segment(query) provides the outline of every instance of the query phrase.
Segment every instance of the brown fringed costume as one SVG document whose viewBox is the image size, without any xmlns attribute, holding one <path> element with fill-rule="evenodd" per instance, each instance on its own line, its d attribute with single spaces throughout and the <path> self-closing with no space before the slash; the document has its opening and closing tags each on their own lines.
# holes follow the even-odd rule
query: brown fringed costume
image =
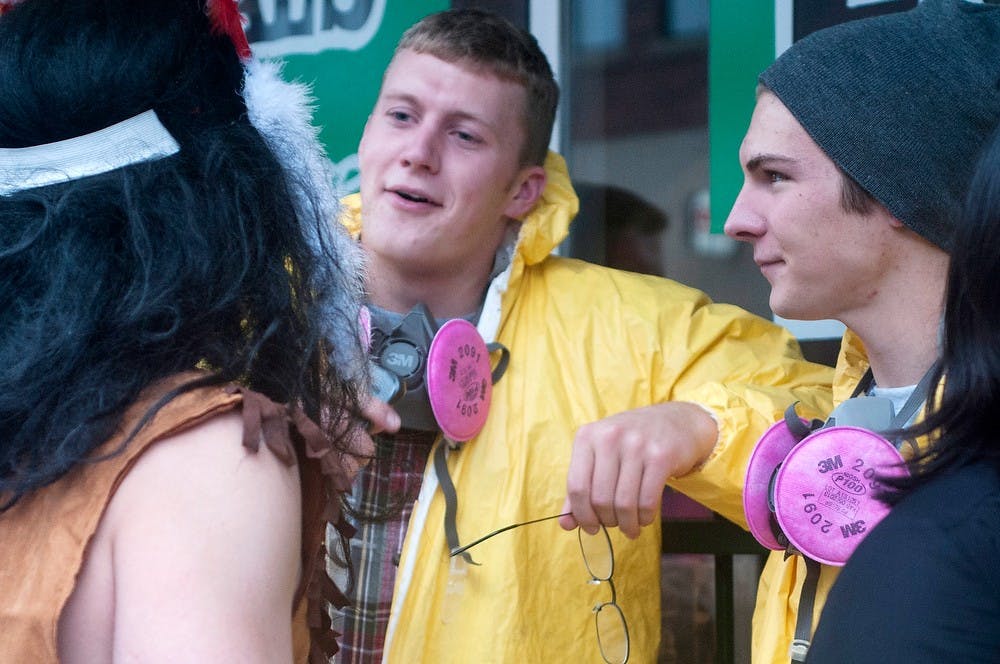
<svg viewBox="0 0 1000 664">
<path fill-rule="evenodd" d="M 251 455 L 257 452 L 262 441 L 286 465 L 298 464 L 302 499 L 302 576 L 291 612 L 295 662 L 326 663 L 337 648 L 326 605 L 327 601 L 341 608 L 347 601 L 326 574 L 325 537 L 327 523 L 333 524 L 343 537 L 350 537 L 351 529 L 340 512 L 339 495 L 349 488 L 350 480 L 340 465 L 340 455 L 334 450 L 319 427 L 299 410 L 275 403 L 261 394 L 233 384 L 196 388 L 169 399 L 118 453 L 119 449 L 147 413 L 166 395 L 199 375 L 185 374 L 150 387 L 126 413 L 117 434 L 96 450 L 94 456 L 113 455 L 106 459 L 78 466 L 53 484 L 21 498 L 9 511 L 0 514 L 0 623 L 0 658 L 6 662 L 31 662 L 35 664 L 57 664 L 57 630 L 61 612 L 73 590 L 89 544 L 114 493 L 141 455 L 154 443 L 231 410 L 240 408 L 244 422 L 243 445 Z"/>
</svg>

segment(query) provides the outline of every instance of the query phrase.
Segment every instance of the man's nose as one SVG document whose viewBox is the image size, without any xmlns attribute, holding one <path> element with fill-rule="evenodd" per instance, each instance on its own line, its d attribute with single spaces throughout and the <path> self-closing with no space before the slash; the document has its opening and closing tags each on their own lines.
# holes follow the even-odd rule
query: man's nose
<svg viewBox="0 0 1000 664">
<path fill-rule="evenodd" d="M 420 127 L 409 134 L 407 142 L 401 156 L 401 161 L 406 167 L 425 170 L 431 172 L 437 172 L 440 166 L 440 153 L 436 133 L 430 128 Z"/>
<path fill-rule="evenodd" d="M 731 209 L 724 226 L 724 231 L 726 235 L 734 239 L 748 242 L 762 235 L 765 230 L 764 217 L 756 211 L 750 203 L 746 185 L 741 190 Z"/>
</svg>

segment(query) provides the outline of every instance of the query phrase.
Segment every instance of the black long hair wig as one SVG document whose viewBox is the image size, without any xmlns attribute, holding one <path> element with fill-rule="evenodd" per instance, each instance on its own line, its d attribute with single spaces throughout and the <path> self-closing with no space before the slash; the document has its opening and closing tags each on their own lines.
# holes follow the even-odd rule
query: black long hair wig
<svg viewBox="0 0 1000 664">
<path fill-rule="evenodd" d="M 152 109 L 180 146 L 178 154 L 97 175 L 0 196 L 0 503 L 7 506 L 86 461 L 118 428 L 123 413 L 145 387 L 184 370 L 207 369 L 202 383 L 236 381 L 279 402 L 299 404 L 345 449 L 343 421 L 358 414 L 356 375 L 335 360 L 339 346 L 360 345 L 356 329 L 356 265 L 334 249 L 322 201 L 301 200 L 308 186 L 294 187 L 299 176 L 284 167 L 251 122 L 241 93 L 245 70 L 229 37 L 212 31 L 202 0 L 25 0 L 0 17 L 0 148 L 42 145 L 95 131 Z"/>
</svg>

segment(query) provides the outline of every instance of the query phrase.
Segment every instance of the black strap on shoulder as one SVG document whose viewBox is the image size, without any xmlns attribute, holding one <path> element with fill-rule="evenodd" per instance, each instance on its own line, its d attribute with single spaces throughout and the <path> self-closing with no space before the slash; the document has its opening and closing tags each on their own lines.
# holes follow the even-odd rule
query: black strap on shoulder
<svg viewBox="0 0 1000 664">
<path fill-rule="evenodd" d="M 867 394 L 873 385 L 874 383 L 874 377 L 871 368 L 869 367 L 856 386 L 850 398 L 855 398 L 863 394 Z"/>
<path fill-rule="evenodd" d="M 457 531 L 456 519 L 457 509 L 457 493 L 448 470 L 446 457 L 447 441 L 442 437 L 438 442 L 434 455 L 434 467 L 445 502 L 445 521 L 444 525 L 446 540 L 449 552 L 461 548 Z M 467 551 L 463 551 L 460 555 L 469 564 L 478 565 Z"/>
<path fill-rule="evenodd" d="M 932 365 L 924 374 L 903 406 L 893 419 L 892 426 L 898 429 L 906 426 L 917 412 L 922 406 L 926 400 L 935 371 L 935 365 Z"/>
<path fill-rule="evenodd" d="M 790 659 L 792 663 L 798 663 L 805 662 L 810 644 L 816 592 L 818 584 L 821 567 L 820 563 L 803 556 L 807 571 L 803 584 L 800 596 L 794 637 L 790 649 Z"/>
</svg>

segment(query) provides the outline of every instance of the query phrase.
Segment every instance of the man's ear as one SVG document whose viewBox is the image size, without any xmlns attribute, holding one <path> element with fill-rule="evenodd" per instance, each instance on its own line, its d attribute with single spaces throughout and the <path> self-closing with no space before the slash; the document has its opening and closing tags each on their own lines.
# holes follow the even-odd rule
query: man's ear
<svg viewBox="0 0 1000 664">
<path fill-rule="evenodd" d="M 532 209 L 540 198 L 545 186 L 547 177 L 543 166 L 534 165 L 523 168 L 519 173 L 512 189 L 512 195 L 504 212 L 504 216 L 520 220 Z"/>
</svg>

